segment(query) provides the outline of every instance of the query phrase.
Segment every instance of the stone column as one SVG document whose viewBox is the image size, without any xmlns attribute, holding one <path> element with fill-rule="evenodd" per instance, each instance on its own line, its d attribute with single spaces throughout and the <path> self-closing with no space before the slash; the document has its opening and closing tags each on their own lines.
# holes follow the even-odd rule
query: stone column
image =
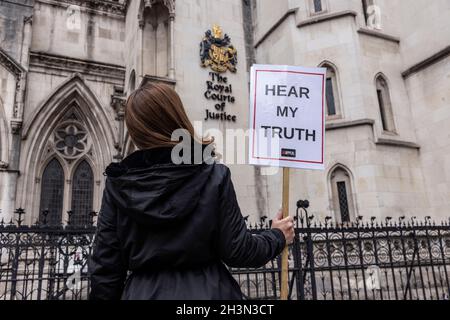
<svg viewBox="0 0 450 320">
<path fill-rule="evenodd" d="M 14 210 L 18 208 L 19 204 L 16 204 L 17 181 L 20 174 L 19 167 L 20 145 L 20 136 L 21 122 L 11 121 L 11 126 L 12 142 L 9 157 L 10 161 L 9 165 L 5 163 L 0 166 L 0 181 L 1 185 L 0 188 L 1 192 L 0 199 L 0 207 L 2 211 L 0 215 L 0 220 L 4 219 L 5 222 L 9 222 L 14 216 Z"/>
<path fill-rule="evenodd" d="M 21 49 L 21 54 L 20 63 L 24 66 L 28 66 L 29 62 L 29 50 L 31 42 L 32 34 L 32 24 L 33 16 L 29 16 L 31 17 L 25 17 L 24 20 L 23 37 Z"/>
<path fill-rule="evenodd" d="M 247 72 L 249 72 L 251 67 L 256 61 L 256 54 L 254 46 L 254 39 L 253 8 L 252 1 L 242 0 L 242 10 L 244 33 L 246 48 L 245 52 L 246 56 L 247 64 Z M 269 204 L 268 202 L 269 196 L 267 187 L 269 183 L 267 177 L 263 175 L 259 166 L 253 166 L 254 173 L 256 201 L 256 205 L 258 210 L 259 218 L 263 216 L 268 213 L 269 208 Z"/>
<path fill-rule="evenodd" d="M 140 39 L 140 48 L 139 52 L 140 56 L 138 61 L 140 66 L 139 65 L 140 70 L 136 70 L 135 73 L 139 80 L 138 84 L 139 83 L 141 82 L 144 76 L 144 34 L 145 22 L 143 18 L 143 17 L 139 19 Z"/>
<path fill-rule="evenodd" d="M 168 71 L 169 78 L 175 80 L 175 51 L 174 30 L 174 25 L 175 15 L 172 13 L 169 18 L 169 46 L 170 50 L 169 55 L 169 73 Z"/>
<path fill-rule="evenodd" d="M 16 81 L 15 105 L 14 105 L 12 122 L 20 123 L 20 128 L 23 117 L 23 109 L 25 97 L 26 79 L 26 73 L 24 70 L 19 76 Z M 32 32 L 32 16 L 24 18 L 23 35 L 21 47 L 21 55 L 20 60 L 21 66 L 27 70 L 29 62 L 29 50 L 31 42 Z"/>
<path fill-rule="evenodd" d="M 115 120 L 118 121 L 119 128 L 117 136 L 118 145 L 116 147 L 117 153 L 114 157 L 115 160 L 122 160 L 124 156 L 123 152 L 125 148 L 124 143 L 124 127 L 125 105 L 126 101 L 125 98 L 121 96 L 114 95 L 112 96 L 111 105 L 116 112 L 116 116 Z"/>
<path fill-rule="evenodd" d="M 27 74 L 25 70 L 23 70 L 16 79 L 16 85 L 15 98 L 13 110 L 13 116 L 10 122 L 11 134 L 11 144 L 8 167 L 2 172 L 2 183 L 4 183 L 2 190 L 2 207 L 6 212 L 2 213 L 2 217 L 13 217 L 14 211 L 20 206 L 16 202 L 17 184 L 20 173 L 19 169 L 20 163 L 21 137 L 21 133 L 23 118 Z M 21 49 L 20 63 L 24 68 L 28 68 L 29 60 L 29 51 L 32 33 L 32 16 L 24 18 L 23 35 Z M 25 208 L 26 211 L 32 208 Z M 28 216 L 32 216 L 31 212 Z"/>
<path fill-rule="evenodd" d="M 14 218 L 15 202 L 15 190 L 12 188 L 14 184 L 13 182 L 15 173 L 8 169 L 0 169 L 0 188 L 1 192 L 0 197 L 0 221 L 4 221 L 6 223 L 10 222 L 10 220 Z"/>
</svg>

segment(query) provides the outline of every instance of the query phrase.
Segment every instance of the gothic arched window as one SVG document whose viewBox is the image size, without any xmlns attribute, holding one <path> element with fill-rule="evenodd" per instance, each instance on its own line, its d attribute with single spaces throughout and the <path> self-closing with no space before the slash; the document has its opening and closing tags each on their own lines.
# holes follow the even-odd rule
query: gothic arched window
<svg viewBox="0 0 450 320">
<path fill-rule="evenodd" d="M 327 117 L 341 117 L 341 106 L 339 96 L 339 89 L 336 69 L 332 65 L 328 63 L 324 63 L 320 66 L 327 69 L 326 78 L 326 97 Z"/>
<path fill-rule="evenodd" d="M 64 172 L 62 167 L 58 160 L 54 157 L 47 165 L 43 173 L 41 181 L 40 211 L 40 219 L 42 223 L 45 218 L 47 224 L 58 224 L 62 223 L 62 215 L 64 195 Z"/>
<path fill-rule="evenodd" d="M 319 12 L 323 11 L 322 2 L 322 0 L 313 0 L 314 8 L 314 12 Z"/>
<path fill-rule="evenodd" d="M 347 223 L 352 221 L 356 215 L 354 206 L 351 179 L 350 173 L 342 167 L 338 165 L 332 172 L 330 176 L 330 180 L 332 193 L 332 197 L 333 207 L 335 214 L 336 220 L 340 223 Z"/>
<path fill-rule="evenodd" d="M 309 0 L 307 1 L 309 9 L 309 14 L 312 16 L 320 14 L 322 14 L 328 11 L 328 5 L 327 0 Z"/>
<path fill-rule="evenodd" d="M 382 75 L 378 75 L 376 79 L 376 83 L 377 97 L 380 113 L 382 124 L 383 131 L 395 133 L 395 126 L 393 113 L 390 96 L 389 88 L 386 79 Z"/>
<path fill-rule="evenodd" d="M 94 181 L 92 169 L 87 161 L 83 160 L 77 167 L 75 171 L 73 176 L 72 189 L 72 197 L 71 206 L 72 212 L 71 223 L 77 225 L 86 225 L 90 223 L 90 213 L 92 212 L 93 204 L 93 197 Z"/>
<path fill-rule="evenodd" d="M 143 44 L 142 53 L 145 58 L 143 62 L 143 73 L 151 76 L 168 77 L 169 69 L 169 41 L 170 33 L 169 26 L 170 13 L 168 8 L 163 1 L 157 0 L 150 3 L 144 2 L 144 7 L 141 14 L 140 23 L 142 28 L 143 36 L 142 42 Z"/>
</svg>

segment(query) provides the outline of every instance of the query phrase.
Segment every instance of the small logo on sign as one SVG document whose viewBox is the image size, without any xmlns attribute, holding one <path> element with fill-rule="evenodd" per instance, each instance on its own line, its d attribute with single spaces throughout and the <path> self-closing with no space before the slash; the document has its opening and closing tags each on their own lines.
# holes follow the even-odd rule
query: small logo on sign
<svg viewBox="0 0 450 320">
<path fill-rule="evenodd" d="M 281 155 L 282 157 L 295 158 L 296 156 L 296 150 L 294 149 L 281 149 Z"/>
</svg>

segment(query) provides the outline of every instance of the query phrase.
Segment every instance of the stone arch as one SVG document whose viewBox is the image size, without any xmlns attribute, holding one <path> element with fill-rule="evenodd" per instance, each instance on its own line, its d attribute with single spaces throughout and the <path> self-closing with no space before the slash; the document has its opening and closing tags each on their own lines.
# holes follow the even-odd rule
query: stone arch
<svg viewBox="0 0 450 320">
<path fill-rule="evenodd" d="M 93 208 L 100 208 L 101 202 L 100 203 L 101 197 L 101 189 L 97 188 L 100 186 L 103 173 L 105 168 L 99 168 L 98 165 L 91 156 L 85 155 L 74 162 L 69 173 L 69 177 L 71 181 L 73 181 L 75 172 L 80 164 L 84 161 L 88 163 L 90 167 L 93 172 L 94 183 L 93 202 Z M 72 189 L 71 187 L 69 197 L 70 202 L 72 198 Z"/>
<path fill-rule="evenodd" d="M 174 64 L 174 32 L 175 4 L 175 0 L 141 0 L 139 7 L 138 16 L 141 38 L 141 44 L 140 75 L 144 76 L 146 75 L 172 79 L 175 77 Z"/>
<path fill-rule="evenodd" d="M 40 180 L 42 176 L 45 170 L 45 169 L 50 162 L 55 159 L 60 163 L 62 167 L 64 172 L 64 176 L 67 177 L 69 173 L 69 170 L 62 164 L 64 164 L 64 160 L 57 154 L 49 154 L 43 158 L 41 164 L 37 169 L 36 174 L 36 179 Z"/>
<path fill-rule="evenodd" d="M 386 83 L 390 88 L 390 83 L 389 79 L 386 75 L 386 74 L 382 72 L 378 72 L 375 76 L 374 79 L 375 85 L 376 83 L 379 79 L 381 79 L 386 82 Z"/>
<path fill-rule="evenodd" d="M 71 180 L 73 180 L 74 172 L 81 162 L 86 161 L 90 166 L 94 172 L 99 172 L 102 168 L 100 169 L 94 161 L 89 155 L 86 155 L 76 160 L 73 164 L 68 176 L 69 176 Z M 94 178 L 98 178 L 100 177 L 96 177 Z"/>
<path fill-rule="evenodd" d="M 382 123 L 382 128 L 384 132 L 396 133 L 395 123 L 391 98 L 390 88 L 390 84 L 388 78 L 381 71 L 375 75 L 374 81 L 377 95 L 377 100 L 380 114 L 380 118 Z"/>
<path fill-rule="evenodd" d="M 41 181 L 41 186 L 45 185 L 44 184 L 45 176 L 46 172 L 49 168 L 49 164 L 56 164 L 60 172 L 62 180 L 61 182 L 62 188 L 58 188 L 57 192 L 61 192 L 59 199 L 55 199 L 54 194 L 52 196 L 50 201 L 45 203 L 44 205 L 43 200 L 46 195 L 47 197 L 56 189 L 41 191 L 39 194 L 39 211 L 37 215 L 40 222 L 44 222 L 46 219 L 46 223 L 53 224 L 58 224 L 62 223 L 63 212 L 64 204 L 64 183 L 65 171 L 62 160 L 58 156 L 54 155 L 47 158 L 43 164 L 39 178 Z M 54 206 L 56 201 L 57 204 L 60 200 L 60 203 L 57 210 L 53 211 L 48 205 Z M 47 215 L 44 220 L 44 211 L 48 211 Z"/>
<path fill-rule="evenodd" d="M 342 105 L 342 98 L 340 82 L 339 77 L 339 71 L 336 65 L 330 61 L 324 59 L 319 65 L 319 67 L 327 68 L 326 79 L 326 85 L 327 89 L 326 92 L 327 116 L 330 118 L 343 118 L 344 111 Z M 330 109 L 335 111 L 330 113 Z M 331 105 L 330 101 L 332 101 L 332 107 Z"/>
<path fill-rule="evenodd" d="M 140 22 L 141 24 L 144 19 L 144 11 L 147 9 L 151 9 L 154 5 L 159 4 L 165 6 L 169 13 L 169 15 L 173 17 L 175 14 L 175 0 L 141 0 L 139 8 L 138 18 L 139 24 Z"/>
<path fill-rule="evenodd" d="M 114 146 L 117 145 L 111 124 L 113 120 L 109 118 L 95 96 L 83 80 L 80 75 L 76 74 L 61 85 L 38 107 L 29 120 L 24 126 L 22 136 L 24 140 L 23 147 L 23 156 L 21 160 L 21 166 L 27 174 L 21 180 L 23 192 L 20 193 L 19 203 L 34 213 L 38 211 L 40 190 L 39 179 L 44 163 L 48 157 L 57 154 L 55 142 L 55 131 L 61 123 L 72 121 L 83 125 L 89 137 L 90 143 L 79 157 L 88 158 L 94 173 L 95 184 L 94 188 L 95 192 L 94 196 L 98 198 L 102 177 L 103 170 L 113 159 Z M 64 158 L 66 183 L 70 184 L 72 170 L 79 159 L 70 159 Z M 68 201 L 70 194 L 69 189 L 65 194 L 65 212 L 69 209 Z M 95 198 L 94 205 L 94 211 L 99 209 L 99 201 Z M 32 195 L 31 200 L 23 195 Z"/>
<path fill-rule="evenodd" d="M 339 73 L 339 69 L 336 64 L 329 60 L 324 60 L 317 66 L 322 67 L 327 67 L 327 66 L 332 68 L 336 73 Z"/>
<path fill-rule="evenodd" d="M 102 124 L 103 135 L 106 136 L 116 143 L 113 129 L 110 123 L 112 123 L 114 119 L 108 117 L 108 115 L 95 95 L 89 88 L 80 74 L 76 73 L 53 91 L 33 112 L 28 121 L 24 123 L 22 134 L 22 139 L 26 139 L 33 127 L 39 126 L 51 115 L 64 108 L 64 102 L 73 99 L 74 96 L 81 98 L 86 104 L 92 107 L 87 110 L 95 116 Z"/>
<path fill-rule="evenodd" d="M 337 163 L 329 169 L 327 176 L 327 183 L 329 191 L 329 198 L 330 208 L 334 215 L 335 220 L 339 223 L 348 223 L 354 221 L 357 216 L 356 195 L 354 183 L 354 177 L 352 171 L 346 166 L 340 163 Z"/>
</svg>

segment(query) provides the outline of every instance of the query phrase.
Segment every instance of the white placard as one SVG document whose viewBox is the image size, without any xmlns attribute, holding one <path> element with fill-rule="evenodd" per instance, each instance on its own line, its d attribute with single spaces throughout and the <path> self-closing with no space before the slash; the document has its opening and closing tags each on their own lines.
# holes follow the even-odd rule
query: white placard
<svg viewBox="0 0 450 320">
<path fill-rule="evenodd" d="M 250 164 L 268 166 L 323 170 L 324 166 L 325 131 L 325 90 L 326 68 L 311 68 L 271 65 L 254 65 L 251 70 L 250 113 L 249 126 L 250 130 L 249 159 Z"/>
</svg>

